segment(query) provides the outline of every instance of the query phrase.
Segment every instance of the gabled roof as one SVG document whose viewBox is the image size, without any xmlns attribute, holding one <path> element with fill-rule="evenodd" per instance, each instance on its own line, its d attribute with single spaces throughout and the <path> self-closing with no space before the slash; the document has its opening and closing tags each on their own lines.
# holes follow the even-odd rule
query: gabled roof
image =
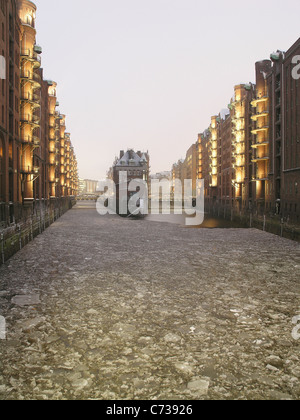
<svg viewBox="0 0 300 420">
<path fill-rule="evenodd" d="M 147 163 L 147 159 L 144 153 L 142 156 L 141 158 L 137 153 L 136 153 L 132 150 L 128 150 L 123 156 L 123 157 L 116 162 L 116 166 L 141 166 L 146 163 Z"/>
</svg>

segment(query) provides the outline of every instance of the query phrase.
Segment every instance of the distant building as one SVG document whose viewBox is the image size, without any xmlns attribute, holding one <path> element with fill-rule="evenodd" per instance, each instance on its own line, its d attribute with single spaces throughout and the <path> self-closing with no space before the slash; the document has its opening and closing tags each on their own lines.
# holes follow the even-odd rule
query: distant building
<svg viewBox="0 0 300 420">
<path fill-rule="evenodd" d="M 98 185 L 98 181 L 94 180 L 83 179 L 79 179 L 79 195 L 90 194 L 96 194 Z"/>
<path fill-rule="evenodd" d="M 116 161 L 113 167 L 113 179 L 116 185 L 119 183 L 119 172 L 127 172 L 127 176 L 128 182 L 134 179 L 141 179 L 149 183 L 149 173 L 150 169 L 149 162 L 149 156 L 148 152 L 144 153 L 140 152 L 141 151 L 135 152 L 131 149 L 126 152 L 122 151 L 120 153 L 120 158 L 116 160 Z"/>
<path fill-rule="evenodd" d="M 172 179 L 172 171 L 162 171 L 164 172 L 159 172 L 150 176 L 150 179 L 156 179 L 161 180 L 166 179 L 171 181 Z"/>
<path fill-rule="evenodd" d="M 179 161 L 173 164 L 171 172 L 172 174 L 172 180 L 175 181 L 175 179 L 180 179 L 180 181 L 183 177 L 183 171 L 184 161 L 185 160 L 181 159 Z"/>
<path fill-rule="evenodd" d="M 126 203 L 120 198 L 125 196 L 125 200 L 129 201 L 131 196 L 136 193 L 128 191 L 128 187 L 129 183 L 133 180 L 142 180 L 146 182 L 148 186 L 148 192 L 149 190 L 149 184 L 150 158 L 148 152 L 136 152 L 130 148 L 127 152 L 121 151 L 119 159 L 116 159 L 113 168 L 113 180 L 116 186 L 116 192 L 117 210 L 119 213 L 120 205 L 126 213 Z M 126 191 L 124 196 L 121 194 L 125 187 L 120 185 L 120 172 L 126 172 L 127 176 L 127 186 L 125 186 Z"/>
<path fill-rule="evenodd" d="M 184 161 L 185 160 L 181 159 L 177 161 L 179 162 L 174 163 L 172 167 L 171 173 L 172 187 L 172 194 L 174 194 L 175 184 L 175 180 L 179 179 L 180 180 L 182 181 L 184 177 Z"/>
<path fill-rule="evenodd" d="M 113 180 L 113 167 L 110 167 L 108 171 L 107 172 L 106 178 L 112 180 Z"/>
<path fill-rule="evenodd" d="M 196 195 L 196 184 L 197 174 L 198 164 L 197 147 L 197 143 L 195 143 L 189 148 L 187 152 L 186 157 L 184 164 L 185 179 L 188 180 L 192 180 L 192 194 L 194 198 Z"/>
<path fill-rule="evenodd" d="M 186 153 L 186 159 L 181 159 L 176 163 L 173 164 L 171 172 L 171 178 L 173 185 L 172 191 L 174 192 L 175 180 L 180 180 L 182 184 L 184 193 L 184 180 L 192 180 L 192 194 L 195 198 L 196 194 L 196 185 L 198 166 L 198 147 L 197 142 L 190 147 Z"/>
<path fill-rule="evenodd" d="M 79 184 L 78 191 L 79 195 L 83 194 L 85 190 L 85 184 L 84 179 L 80 178 L 79 179 Z"/>
<path fill-rule="evenodd" d="M 93 180 L 85 180 L 87 193 L 89 194 L 93 194 L 97 192 L 98 182 L 99 181 Z"/>
</svg>

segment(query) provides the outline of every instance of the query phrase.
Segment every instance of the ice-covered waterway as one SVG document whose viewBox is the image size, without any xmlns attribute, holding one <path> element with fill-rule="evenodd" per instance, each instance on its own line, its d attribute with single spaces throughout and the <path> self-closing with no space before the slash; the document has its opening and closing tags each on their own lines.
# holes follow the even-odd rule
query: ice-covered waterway
<svg viewBox="0 0 300 420">
<path fill-rule="evenodd" d="M 0 268 L 0 315 L 5 320 L 6 340 L 0 339 L 0 399 L 274 399 L 300 399 L 300 342 L 295 334 L 297 317 L 300 313 L 300 244 L 258 230 L 230 229 L 187 229 L 180 224 L 163 221 L 122 219 L 116 216 L 100 217 L 92 205 L 81 204 L 70 211 Z"/>
</svg>

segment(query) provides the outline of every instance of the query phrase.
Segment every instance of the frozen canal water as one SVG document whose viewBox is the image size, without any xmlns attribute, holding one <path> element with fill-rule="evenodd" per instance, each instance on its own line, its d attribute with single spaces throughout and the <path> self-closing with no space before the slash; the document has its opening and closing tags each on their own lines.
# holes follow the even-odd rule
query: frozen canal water
<svg viewBox="0 0 300 420">
<path fill-rule="evenodd" d="M 70 211 L 0 268 L 0 314 L 6 321 L 6 340 L 0 340 L 0 399 L 279 399 L 300 399 L 300 341 L 295 333 L 295 317 L 300 314 L 299 282 L 300 244 L 256 230 L 230 229 L 187 229 L 176 224 L 98 216 L 92 206 L 83 204 Z"/>
</svg>

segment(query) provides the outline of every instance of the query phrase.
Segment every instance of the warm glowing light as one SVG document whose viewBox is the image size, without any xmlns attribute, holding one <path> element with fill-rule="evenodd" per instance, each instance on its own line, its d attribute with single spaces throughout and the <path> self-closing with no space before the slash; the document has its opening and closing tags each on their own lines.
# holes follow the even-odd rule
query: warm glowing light
<svg viewBox="0 0 300 420">
<path fill-rule="evenodd" d="M 243 128 L 242 123 L 241 121 L 238 121 L 236 125 L 236 129 L 239 131 Z"/>
<path fill-rule="evenodd" d="M 218 186 L 217 185 L 217 180 L 215 176 L 214 176 L 212 180 L 211 186 L 214 187 Z"/>
<path fill-rule="evenodd" d="M 25 16 L 25 22 L 29 24 L 32 24 L 33 19 L 32 15 L 28 14 L 26 15 Z"/>
</svg>

